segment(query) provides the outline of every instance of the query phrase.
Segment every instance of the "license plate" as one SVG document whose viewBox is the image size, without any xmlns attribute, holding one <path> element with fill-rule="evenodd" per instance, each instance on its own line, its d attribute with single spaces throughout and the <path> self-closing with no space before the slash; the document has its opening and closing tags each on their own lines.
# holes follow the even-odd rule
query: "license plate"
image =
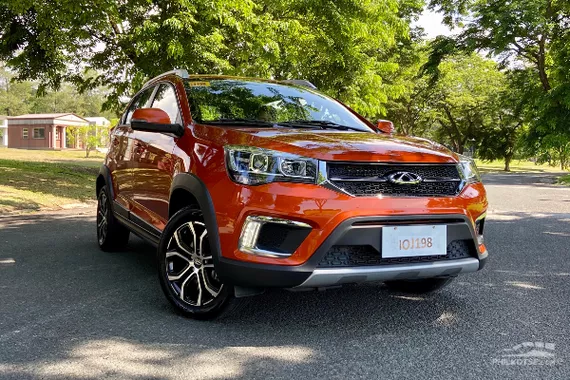
<svg viewBox="0 0 570 380">
<path fill-rule="evenodd" d="M 427 256 L 446 255 L 447 247 L 447 226 L 443 225 L 423 225 L 419 226 L 406 226 L 382 227 L 382 258 L 388 258 Z"/>
</svg>

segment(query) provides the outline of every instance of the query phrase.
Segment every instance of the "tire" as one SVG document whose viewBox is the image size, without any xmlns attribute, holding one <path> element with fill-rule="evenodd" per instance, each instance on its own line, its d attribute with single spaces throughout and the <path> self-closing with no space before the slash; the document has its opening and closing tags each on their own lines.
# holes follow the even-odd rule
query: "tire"
<svg viewBox="0 0 570 380">
<path fill-rule="evenodd" d="M 387 287 L 391 290 L 403 293 L 414 294 L 425 294 L 434 292 L 442 288 L 450 283 L 454 278 L 426 278 L 428 279 L 414 280 L 404 280 L 390 281 L 385 283 Z"/>
<path fill-rule="evenodd" d="M 220 281 L 215 271 L 213 258 L 208 239 L 208 231 L 203 221 L 202 212 L 194 207 L 186 207 L 177 212 L 168 222 L 161 236 L 157 251 L 157 262 L 160 285 L 166 297 L 176 310 L 185 316 L 196 319 L 205 320 L 213 319 L 225 314 L 234 309 L 238 301 L 234 296 L 234 291 L 233 287 Z"/>
<path fill-rule="evenodd" d="M 129 239 L 130 231 L 117 220 L 112 211 L 110 199 L 106 187 L 103 187 L 99 192 L 98 196 L 97 215 L 97 240 L 101 250 L 108 252 L 118 251 L 124 249 Z"/>
</svg>

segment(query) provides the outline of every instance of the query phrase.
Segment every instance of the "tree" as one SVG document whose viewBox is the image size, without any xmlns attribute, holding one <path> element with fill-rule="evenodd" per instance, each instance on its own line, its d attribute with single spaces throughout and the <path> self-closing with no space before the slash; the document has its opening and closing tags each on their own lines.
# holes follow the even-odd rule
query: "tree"
<svg viewBox="0 0 570 380">
<path fill-rule="evenodd" d="M 462 154 L 470 141 L 475 141 L 484 134 L 492 119 L 491 114 L 497 99 L 497 90 L 505 87 L 504 76 L 498 69 L 495 62 L 483 58 L 477 54 L 459 55 L 450 57 L 441 63 L 440 68 L 441 72 L 436 82 L 431 82 L 432 88 L 426 118 L 439 127 L 433 132 L 436 140 L 448 142 L 455 152 Z"/>
<path fill-rule="evenodd" d="M 406 135 L 415 135 L 420 136 L 429 133 L 431 129 L 430 122 L 426 119 L 427 111 L 429 107 L 428 101 L 432 95 L 433 91 L 431 84 L 426 76 L 422 75 L 421 71 L 421 67 L 426 63 L 428 51 L 428 45 L 420 41 L 420 39 L 417 35 L 414 39 L 405 40 L 398 44 L 398 49 L 394 51 L 398 64 L 398 71 L 394 73 L 393 77 L 387 78 L 395 84 L 399 84 L 402 89 L 398 95 L 388 101 L 387 108 L 388 106 L 387 118 L 394 122 L 397 131 Z"/>
<path fill-rule="evenodd" d="M 31 100 L 35 92 L 32 87 L 31 83 L 27 82 L 12 82 L 13 75 L 9 72 L 0 64 L 0 114 L 4 114 L 8 116 L 12 116 L 29 113 L 30 109 Z"/>
<path fill-rule="evenodd" d="M 193 73 L 205 73 L 243 75 L 280 79 L 301 78 L 310 80 L 327 93 L 349 104 L 367 116 L 385 113 L 385 104 L 398 90 L 382 79 L 397 70 L 397 63 L 391 62 L 387 53 L 395 44 L 398 36 L 408 35 L 410 14 L 419 12 L 423 3 L 419 0 L 310 0 L 301 2 L 289 0 L 175 0 L 155 1 L 127 0 L 120 2 L 101 0 L 66 2 L 61 1 L 39 2 L 23 2 L 19 0 L 6 0 L 0 7 L 0 59 L 5 59 L 17 73 L 17 78 L 39 80 L 41 92 L 47 87 L 58 88 L 64 80 L 74 83 L 82 90 L 103 86 L 111 89 L 105 108 L 121 109 L 121 96 L 130 97 L 148 78 L 173 68 L 184 67 Z M 86 78 L 73 67 L 85 67 L 99 74 Z"/>
<path fill-rule="evenodd" d="M 58 91 L 46 91 L 42 96 L 37 92 L 38 84 L 30 81 L 15 81 L 12 73 L 7 70 L 0 63 L 0 114 L 5 114 L 9 116 L 15 116 L 30 113 L 63 113 L 72 112 L 81 116 L 101 116 L 111 119 L 117 116 L 114 112 L 102 111 L 102 107 L 105 97 L 108 92 L 103 88 L 97 88 L 80 94 L 73 86 L 68 83 L 63 83 L 60 87 Z"/>
<path fill-rule="evenodd" d="M 515 155 L 522 150 L 523 143 L 522 140 L 526 117 L 529 115 L 530 93 L 524 89 L 532 79 L 532 75 L 526 70 L 513 70 L 506 73 L 504 85 L 496 89 L 495 101 L 489 107 L 488 116 L 490 121 L 481 135 L 477 150 L 479 157 L 486 160 L 503 159 L 505 164 L 504 171 L 510 171 L 510 164 Z"/>
<path fill-rule="evenodd" d="M 450 38 L 441 37 L 434 41 L 432 53 L 425 69 L 436 77 L 439 73 L 438 67 L 444 56 L 461 51 L 483 51 L 500 59 L 503 65 L 509 68 L 521 69 L 533 74 L 535 81 L 530 81 L 528 86 L 519 88 L 522 96 L 530 91 L 536 96 L 528 101 L 530 105 L 528 111 L 529 129 L 528 138 L 534 138 L 526 144 L 541 150 L 540 144 L 556 138 L 566 140 L 570 134 L 570 84 L 566 77 L 570 69 L 570 2 L 553 0 L 515 0 L 505 1 L 483 0 L 464 0 L 457 2 L 446 0 L 430 0 L 430 6 L 443 12 L 449 25 L 462 25 L 463 29 L 457 36 Z M 550 144 L 542 149 L 548 151 Z"/>
</svg>

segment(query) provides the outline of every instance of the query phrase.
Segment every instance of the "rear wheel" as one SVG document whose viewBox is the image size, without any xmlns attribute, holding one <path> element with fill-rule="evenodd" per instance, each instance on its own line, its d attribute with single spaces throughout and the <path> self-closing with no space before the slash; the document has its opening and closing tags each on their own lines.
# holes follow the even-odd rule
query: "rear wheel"
<svg viewBox="0 0 570 380">
<path fill-rule="evenodd" d="M 390 281 L 385 283 L 389 289 L 400 292 L 404 293 L 415 294 L 424 294 L 434 292 L 442 288 L 451 282 L 454 278 L 426 278 L 428 279 L 414 280 L 404 280 Z"/>
<path fill-rule="evenodd" d="M 99 246 L 103 251 L 114 251 L 122 249 L 128 242 L 130 233 L 128 229 L 119 223 L 113 214 L 111 207 L 111 201 L 108 195 L 107 189 L 104 186 L 99 192 L 98 196 L 97 215 L 96 221 L 97 223 L 97 238 Z"/>
<path fill-rule="evenodd" d="M 223 283 L 219 278 L 215 270 L 213 258 L 208 237 L 208 230 L 203 221 L 202 213 L 195 208 L 187 207 L 176 213 L 167 224 L 161 236 L 157 252 L 159 277 L 161 286 L 167 298 L 182 314 L 197 319 L 212 319 L 231 309 L 237 301 L 233 295 L 233 287 Z"/>
</svg>

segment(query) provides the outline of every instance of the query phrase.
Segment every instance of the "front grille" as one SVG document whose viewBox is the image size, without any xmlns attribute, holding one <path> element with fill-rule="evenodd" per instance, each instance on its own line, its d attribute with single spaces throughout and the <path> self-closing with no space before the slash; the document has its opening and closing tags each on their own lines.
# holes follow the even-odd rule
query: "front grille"
<svg viewBox="0 0 570 380">
<path fill-rule="evenodd" d="M 460 186 L 461 180 L 457 166 L 452 164 L 414 165 L 369 164 L 327 163 L 329 181 L 339 188 L 355 196 L 374 196 L 378 195 L 399 196 L 452 196 L 457 194 Z M 412 173 L 422 178 L 419 184 L 398 184 L 390 182 L 389 175 L 399 172 Z"/>
<path fill-rule="evenodd" d="M 371 266 L 398 264 L 420 263 L 451 260 L 473 257 L 473 248 L 465 240 L 455 240 L 448 244 L 446 256 L 434 256 L 407 257 L 397 258 L 382 258 L 380 253 L 370 245 L 352 246 L 334 246 L 326 253 L 317 266 L 322 268 L 333 267 L 348 267 Z"/>
</svg>

